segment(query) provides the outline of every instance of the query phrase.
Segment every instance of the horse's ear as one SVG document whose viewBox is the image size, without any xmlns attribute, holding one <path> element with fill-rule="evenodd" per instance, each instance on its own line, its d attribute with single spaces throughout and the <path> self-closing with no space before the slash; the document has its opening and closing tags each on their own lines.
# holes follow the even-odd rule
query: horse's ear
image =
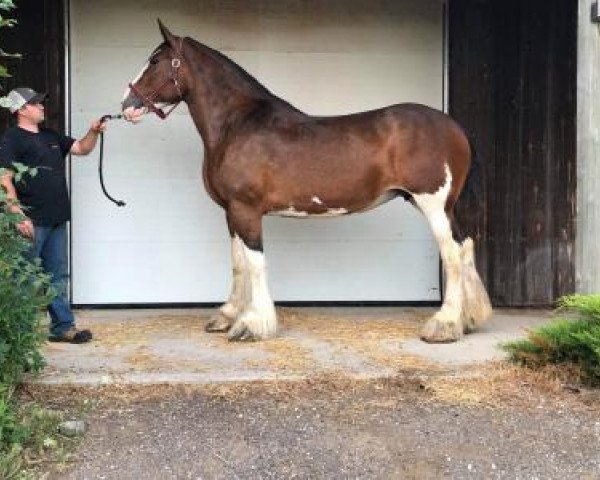
<svg viewBox="0 0 600 480">
<path fill-rule="evenodd" d="M 166 42 L 170 45 L 175 45 L 174 38 L 173 34 L 169 31 L 167 27 L 164 25 L 160 19 L 157 19 L 158 24 L 162 35 L 165 41 Z"/>
</svg>

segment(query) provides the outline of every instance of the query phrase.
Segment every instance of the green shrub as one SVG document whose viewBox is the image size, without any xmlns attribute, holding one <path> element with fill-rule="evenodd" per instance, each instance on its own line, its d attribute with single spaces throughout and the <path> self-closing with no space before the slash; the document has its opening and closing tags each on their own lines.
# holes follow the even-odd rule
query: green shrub
<svg viewBox="0 0 600 480">
<path fill-rule="evenodd" d="M 49 276 L 44 273 L 39 263 L 26 260 L 26 254 L 31 246 L 30 242 L 19 235 L 15 225 L 23 219 L 23 215 L 11 213 L 6 207 L 12 203 L 7 199 L 5 190 L 0 187 L 0 458 L 13 458 L 20 446 L 31 434 L 28 428 L 22 424 L 16 412 L 16 405 L 13 398 L 14 388 L 22 379 L 25 372 L 38 373 L 43 366 L 43 359 L 39 349 L 45 337 L 40 326 L 47 305 L 53 299 L 49 286 Z M 17 176 L 36 173 L 19 167 Z M 0 176 L 5 172 L 0 168 Z"/>
<path fill-rule="evenodd" d="M 600 321 L 600 294 L 586 295 L 576 294 L 574 295 L 564 296 L 558 300 L 558 310 L 564 310 L 573 312 L 584 318 L 591 318 Z"/>
<path fill-rule="evenodd" d="M 547 325 L 534 329 L 529 332 L 528 338 L 508 343 L 502 346 L 512 361 L 531 367 L 538 367 L 550 364 L 570 363 L 579 366 L 586 379 L 593 384 L 600 385 L 600 295 L 572 295 L 561 298 L 558 303 L 558 310 L 576 314 L 574 319 L 558 319 Z"/>
<path fill-rule="evenodd" d="M 18 234 L 15 225 L 23 219 L 22 215 L 7 212 L 6 207 L 0 210 L 0 385 L 13 385 L 20 381 L 25 371 L 38 372 L 43 365 L 39 347 L 45 338 L 39 326 L 46 307 L 53 297 L 49 287 L 50 277 L 44 273 L 38 261 L 32 262 L 25 258 L 31 245 L 29 241 Z M 6 206 L 7 202 L 4 189 L 0 188 L 0 205 Z"/>
</svg>

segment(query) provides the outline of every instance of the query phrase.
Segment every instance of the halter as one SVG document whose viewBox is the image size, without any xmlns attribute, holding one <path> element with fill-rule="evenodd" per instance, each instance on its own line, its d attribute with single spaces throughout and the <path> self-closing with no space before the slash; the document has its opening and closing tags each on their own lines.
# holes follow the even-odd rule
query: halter
<svg viewBox="0 0 600 480">
<path fill-rule="evenodd" d="M 181 65 L 181 61 L 179 57 L 183 58 L 182 45 L 183 47 L 183 37 L 181 37 L 180 42 L 179 49 L 176 49 L 176 57 L 171 60 L 171 70 L 167 79 L 154 90 L 147 95 L 142 94 L 132 83 L 127 84 L 134 94 L 134 95 L 140 99 L 145 107 L 150 111 L 154 113 L 163 120 L 167 118 L 170 113 L 176 108 L 183 99 L 178 79 L 179 69 Z M 165 111 L 157 106 L 154 102 L 155 99 L 161 90 L 171 82 L 173 83 L 179 95 L 179 99 L 169 110 Z"/>
</svg>

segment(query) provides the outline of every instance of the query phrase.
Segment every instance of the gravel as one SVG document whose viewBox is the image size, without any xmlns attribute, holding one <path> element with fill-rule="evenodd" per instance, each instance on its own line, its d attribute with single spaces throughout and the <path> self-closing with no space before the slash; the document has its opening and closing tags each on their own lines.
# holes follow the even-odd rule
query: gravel
<svg viewBox="0 0 600 480">
<path fill-rule="evenodd" d="M 567 409 L 545 402 L 532 409 L 509 404 L 499 408 L 443 403 L 412 382 L 383 382 L 337 388 L 310 387 L 288 394 L 266 390 L 253 395 L 226 396 L 190 392 L 125 403 L 105 402 L 86 419 L 89 430 L 79 449 L 76 462 L 65 471 L 51 473 L 49 479 L 289 479 L 293 478 L 330 479 L 505 479 L 600 479 L 600 419 L 597 408 Z"/>
</svg>

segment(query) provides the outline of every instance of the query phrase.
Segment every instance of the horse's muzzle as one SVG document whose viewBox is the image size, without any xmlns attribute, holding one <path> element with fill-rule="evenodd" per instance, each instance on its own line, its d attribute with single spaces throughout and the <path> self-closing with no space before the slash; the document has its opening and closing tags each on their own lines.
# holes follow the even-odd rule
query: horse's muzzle
<svg viewBox="0 0 600 480">
<path fill-rule="evenodd" d="M 134 92 L 130 92 L 128 96 L 124 99 L 121 105 L 121 107 L 122 111 L 127 110 L 126 109 L 131 107 L 134 109 L 139 109 L 143 107 L 144 105 L 143 101 L 139 98 L 132 93 Z"/>
</svg>

